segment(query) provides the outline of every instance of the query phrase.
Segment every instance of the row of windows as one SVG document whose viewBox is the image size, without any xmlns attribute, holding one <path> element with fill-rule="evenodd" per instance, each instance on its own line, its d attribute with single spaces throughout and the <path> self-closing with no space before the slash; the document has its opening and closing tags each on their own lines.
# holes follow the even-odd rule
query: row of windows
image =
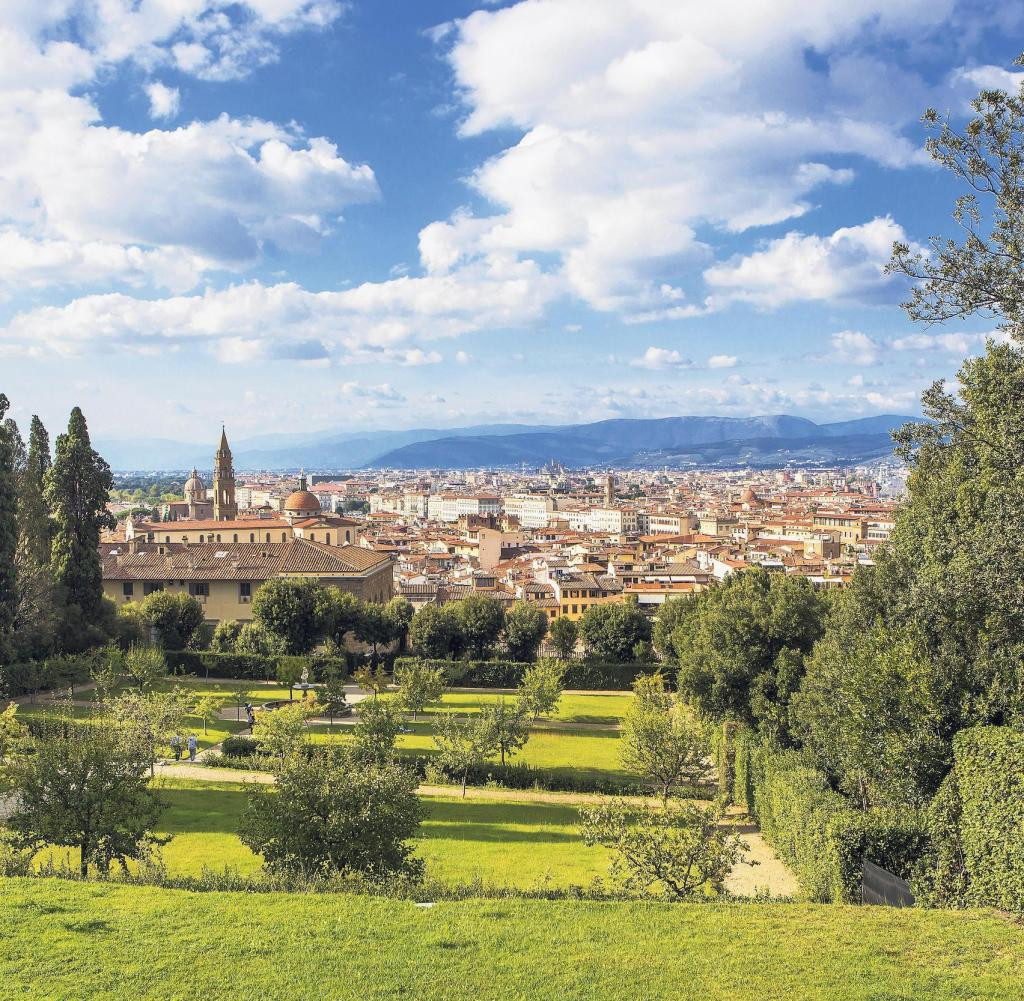
<svg viewBox="0 0 1024 1001">
<path fill-rule="evenodd" d="M 209 583 L 204 581 L 189 582 L 189 594 L 198 597 L 209 597 Z M 145 596 L 164 589 L 164 583 L 155 581 L 144 581 L 143 586 L 143 595 Z M 251 582 L 247 581 L 238 582 L 239 595 L 240 599 L 247 599 L 251 597 Z M 130 598 L 135 595 L 135 582 L 125 581 L 122 586 L 123 597 Z"/>
<path fill-rule="evenodd" d="M 208 536 L 200 535 L 198 540 L 200 544 L 218 542 L 223 542 L 221 533 L 212 533 Z M 323 541 L 326 545 L 331 545 L 331 533 L 327 532 Z M 288 532 L 281 532 L 281 542 L 287 542 L 289 538 Z M 351 531 L 345 531 L 345 543 L 351 543 Z M 256 543 L 256 533 L 250 532 L 248 542 Z M 264 541 L 269 544 L 272 540 L 270 532 L 266 532 Z M 233 533 L 232 542 L 237 544 L 240 540 L 238 533 Z M 316 532 L 311 532 L 308 538 L 312 541 L 316 541 Z M 165 543 L 171 543 L 173 538 L 169 535 L 165 535 Z M 182 535 L 182 542 L 187 542 L 189 537 Z"/>
<path fill-rule="evenodd" d="M 570 598 L 575 597 L 579 598 L 584 597 L 596 597 L 600 593 L 590 590 L 565 590 L 565 595 Z"/>
</svg>

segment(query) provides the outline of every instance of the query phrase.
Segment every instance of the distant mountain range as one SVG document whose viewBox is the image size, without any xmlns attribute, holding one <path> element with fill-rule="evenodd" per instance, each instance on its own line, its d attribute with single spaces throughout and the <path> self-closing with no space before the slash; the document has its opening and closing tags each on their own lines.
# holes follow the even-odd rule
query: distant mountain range
<svg viewBox="0 0 1024 1001">
<path fill-rule="evenodd" d="M 553 459 L 570 468 L 597 466 L 621 468 L 699 466 L 725 468 L 755 466 L 764 468 L 789 464 L 843 464 L 867 461 L 892 454 L 891 430 L 918 417 L 887 415 L 823 424 L 785 414 L 746 418 L 684 417 L 657 419 L 614 419 L 587 424 L 543 427 L 514 424 L 483 425 L 463 428 L 359 432 L 324 431 L 308 434 L 273 434 L 231 441 L 236 469 L 286 471 L 302 468 L 313 471 L 399 468 L 416 469 L 539 466 Z M 215 444 L 201 445 L 156 438 L 129 440 L 96 440 L 95 447 L 117 471 L 172 471 L 211 468 Z"/>
</svg>

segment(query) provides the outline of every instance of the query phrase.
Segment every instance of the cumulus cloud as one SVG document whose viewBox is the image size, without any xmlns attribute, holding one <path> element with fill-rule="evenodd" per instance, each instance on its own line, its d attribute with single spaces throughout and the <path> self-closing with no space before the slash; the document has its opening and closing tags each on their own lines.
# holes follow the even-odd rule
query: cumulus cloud
<svg viewBox="0 0 1024 1001">
<path fill-rule="evenodd" d="M 796 301 L 879 302 L 892 295 L 882 274 L 895 241 L 907 239 L 904 230 L 889 217 L 880 217 L 860 225 L 841 228 L 825 237 L 792 232 L 765 244 L 759 250 L 713 266 L 705 271 L 704 279 L 715 291 L 711 301 L 720 305 L 730 301 L 747 302 L 759 308 L 775 308 Z"/>
<path fill-rule="evenodd" d="M 154 119 L 166 119 L 176 117 L 180 108 L 180 93 L 178 89 L 169 87 L 162 83 L 155 81 L 146 85 L 145 90 L 150 103 L 150 117 Z"/>
<path fill-rule="evenodd" d="M 682 355 L 678 350 L 649 346 L 641 357 L 635 358 L 630 362 L 631 366 L 655 370 L 692 367 L 692 361 Z"/>
<path fill-rule="evenodd" d="M 57 0 L 46 4 L 8 3 L 0 17 L 0 47 L 6 56 L 0 70 L 0 207 L 0 276 L 29 272 L 32 284 L 147 282 L 176 291 L 193 286 L 203 273 L 219 268 L 237 270 L 258 260 L 268 243 L 289 250 L 314 249 L 348 206 L 377 197 L 378 189 L 370 166 L 350 164 L 326 138 L 306 138 L 296 126 L 226 116 L 172 130 L 155 129 L 138 133 L 104 123 L 98 107 L 86 88 L 113 67 L 130 60 L 145 72 L 176 62 L 172 44 L 192 46 L 198 63 L 178 70 L 198 73 L 199 62 L 214 76 L 238 76 L 276 53 L 276 40 L 292 32 L 328 25 L 343 9 L 335 0 L 192 0 L 140 4 L 126 0 Z M 153 119 L 170 119 L 179 112 L 179 91 L 153 79 L 144 86 Z M 28 264 L 10 252 L 19 242 L 30 251 Z"/>
<path fill-rule="evenodd" d="M 642 319 L 699 315 L 701 306 L 680 306 L 681 285 L 706 268 L 715 231 L 739 232 L 805 215 L 823 186 L 849 183 L 853 167 L 832 162 L 838 157 L 861 157 L 896 168 L 921 161 L 921 153 L 901 134 L 928 98 L 928 85 L 910 69 L 885 63 L 871 55 L 877 42 L 913 37 L 948 18 L 952 0 L 829 0 L 817 3 L 654 4 L 646 0 L 546 0 L 475 12 L 442 34 L 466 110 L 460 129 L 468 136 L 512 125 L 522 137 L 479 167 L 471 183 L 496 208 L 492 215 L 464 212 L 424 230 L 420 246 L 425 265 L 437 271 L 478 251 L 500 248 L 526 254 L 555 253 L 572 292 L 599 310 L 627 310 Z M 821 56 L 814 66 L 804 56 L 809 49 Z"/>
<path fill-rule="evenodd" d="M 376 385 L 365 385 L 355 381 L 350 381 L 342 384 L 340 392 L 343 397 L 360 399 L 372 406 L 393 405 L 405 402 L 406 397 L 400 392 L 388 383 L 384 383 Z"/>
<path fill-rule="evenodd" d="M 840 362 L 867 366 L 876 364 L 880 360 L 882 348 L 878 341 L 866 334 L 859 331 L 846 330 L 835 333 L 831 336 L 831 342 L 834 359 Z"/>
<path fill-rule="evenodd" d="M 709 357 L 708 362 L 708 367 L 712 369 L 728 368 L 735 367 L 738 362 L 737 356 L 725 354 L 717 354 Z"/>
</svg>

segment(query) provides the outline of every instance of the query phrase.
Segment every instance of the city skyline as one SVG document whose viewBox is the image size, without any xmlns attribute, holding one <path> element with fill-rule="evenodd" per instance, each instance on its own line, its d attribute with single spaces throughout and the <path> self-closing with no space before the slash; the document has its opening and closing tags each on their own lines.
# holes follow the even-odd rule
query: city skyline
<svg viewBox="0 0 1024 1001">
<path fill-rule="evenodd" d="M 894 238 L 921 245 L 933 233 L 950 233 L 955 184 L 927 162 L 919 116 L 930 105 L 960 121 L 980 87 L 1018 87 L 1011 36 L 1024 14 L 987 3 L 752 3 L 721 10 L 644 2 L 342 3 L 335 0 L 187 0 L 147 3 L 6 3 L 0 26 L 10 60 L 0 75 L 0 104 L 7 127 L 0 145 L 0 358 L 17 421 L 37 411 L 54 430 L 80 402 L 95 434 L 105 438 L 160 435 L 194 441 L 225 420 L 239 437 L 270 429 L 445 427 L 487 422 L 568 423 L 617 417 L 791 413 L 824 421 L 884 412 L 916 412 L 921 390 L 979 350 L 994 324 L 979 320 L 927 331 L 914 327 L 897 307 L 905 289 L 880 275 Z"/>
</svg>

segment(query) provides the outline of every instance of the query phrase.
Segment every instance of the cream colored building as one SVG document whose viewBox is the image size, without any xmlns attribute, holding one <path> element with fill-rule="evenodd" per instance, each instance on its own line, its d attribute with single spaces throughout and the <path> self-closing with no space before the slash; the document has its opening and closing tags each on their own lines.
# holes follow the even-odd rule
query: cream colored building
<svg viewBox="0 0 1024 1001">
<path fill-rule="evenodd" d="M 309 578 L 372 602 L 387 602 L 394 594 L 392 560 L 388 557 L 360 546 L 348 545 L 336 546 L 293 538 L 286 541 L 194 544 L 151 542 L 106 543 L 101 546 L 103 593 L 119 605 L 141 600 L 157 591 L 192 594 L 203 606 L 207 622 L 214 624 L 223 620 L 251 620 L 251 601 L 259 586 L 273 578 Z"/>
</svg>

